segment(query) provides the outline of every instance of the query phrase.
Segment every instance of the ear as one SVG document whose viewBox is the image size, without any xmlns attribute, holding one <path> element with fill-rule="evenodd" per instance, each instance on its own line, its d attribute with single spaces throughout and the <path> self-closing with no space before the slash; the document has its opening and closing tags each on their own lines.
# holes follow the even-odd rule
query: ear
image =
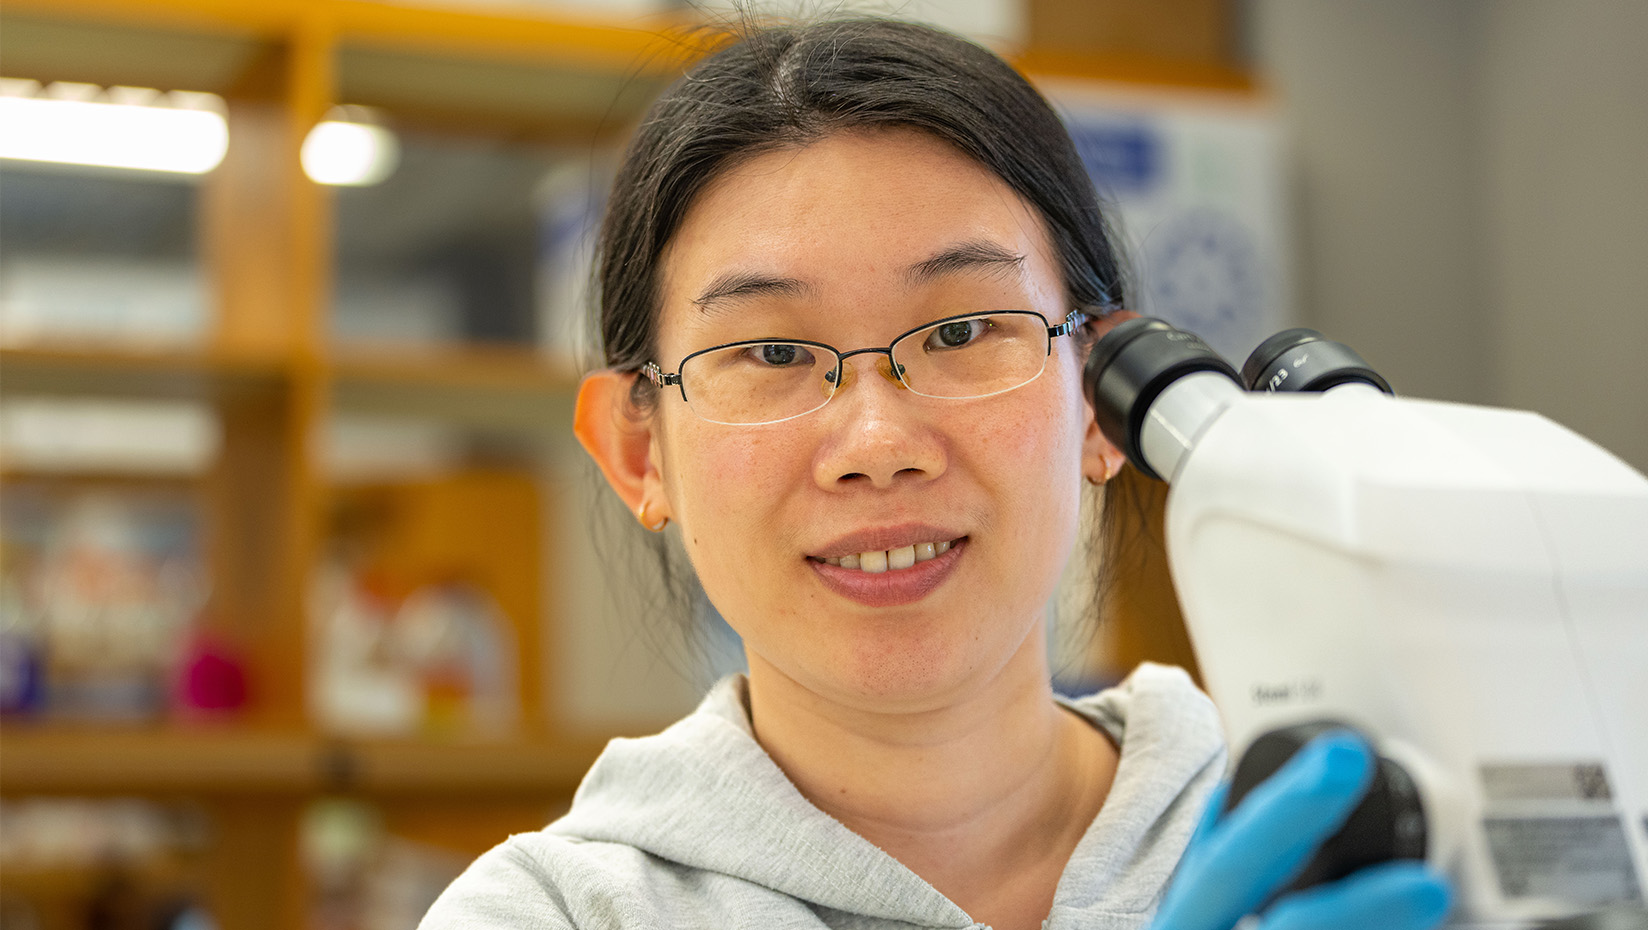
<svg viewBox="0 0 1648 930">
<path fill-rule="evenodd" d="M 1090 398 L 1083 397 L 1086 414 L 1086 430 L 1083 447 L 1083 475 L 1094 484 L 1103 484 L 1118 474 L 1126 460 L 1125 453 L 1109 440 L 1097 425 Z M 1137 318 L 1140 314 L 1127 310 L 1116 310 L 1086 324 L 1093 344 L 1115 326 L 1127 320 Z"/>
<path fill-rule="evenodd" d="M 630 392 L 637 374 L 603 369 L 587 375 L 580 384 L 574 415 L 574 433 L 614 490 L 633 514 L 646 502 L 650 519 L 670 516 L 657 462 L 653 431 L 649 422 L 638 414 L 630 400 Z"/>
</svg>

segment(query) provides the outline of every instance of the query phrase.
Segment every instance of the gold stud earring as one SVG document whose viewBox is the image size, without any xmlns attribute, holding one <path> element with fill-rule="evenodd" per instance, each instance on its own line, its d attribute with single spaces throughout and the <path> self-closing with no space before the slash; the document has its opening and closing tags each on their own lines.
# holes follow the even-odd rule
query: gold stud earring
<svg viewBox="0 0 1648 930">
<path fill-rule="evenodd" d="M 637 512 L 637 516 L 641 524 L 648 530 L 652 532 L 660 532 L 669 524 L 669 517 L 665 516 L 659 519 L 656 524 L 649 523 L 647 517 L 648 504 L 643 501 Z"/>
<path fill-rule="evenodd" d="M 1102 486 L 1119 474 L 1122 464 L 1105 455 L 1101 460 L 1103 465 L 1102 475 L 1096 478 L 1090 475 L 1083 476 L 1089 484 L 1096 486 Z"/>
<path fill-rule="evenodd" d="M 1125 459 L 1117 459 L 1107 456 L 1103 459 L 1105 468 L 1104 479 L 1105 483 L 1114 478 L 1120 473 L 1125 462 Z"/>
</svg>

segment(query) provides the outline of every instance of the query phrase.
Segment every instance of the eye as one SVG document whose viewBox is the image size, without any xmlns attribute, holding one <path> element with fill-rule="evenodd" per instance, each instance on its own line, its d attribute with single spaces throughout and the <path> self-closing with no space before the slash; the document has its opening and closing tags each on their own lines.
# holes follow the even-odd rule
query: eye
<svg viewBox="0 0 1648 930">
<path fill-rule="evenodd" d="M 951 321 L 935 327 L 923 346 L 929 350 L 940 350 L 960 348 L 976 340 L 992 327 L 989 319 L 974 319 Z"/>
<path fill-rule="evenodd" d="M 771 343 L 748 346 L 745 351 L 749 357 L 762 364 L 773 367 L 789 367 L 799 365 L 811 365 L 814 357 L 805 347 L 793 344 Z"/>
</svg>

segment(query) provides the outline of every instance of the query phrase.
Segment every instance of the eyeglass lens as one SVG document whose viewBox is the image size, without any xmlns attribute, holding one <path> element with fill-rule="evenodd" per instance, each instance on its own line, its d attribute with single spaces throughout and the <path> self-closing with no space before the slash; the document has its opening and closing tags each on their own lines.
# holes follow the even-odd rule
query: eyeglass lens
<svg viewBox="0 0 1648 930">
<path fill-rule="evenodd" d="M 1025 313 L 999 313 L 949 320 L 905 336 L 892 347 L 893 356 L 903 370 L 903 379 L 913 392 L 933 397 L 959 399 L 992 395 L 1021 386 L 1041 374 L 1048 354 L 1047 326 L 1041 316 Z"/>
<path fill-rule="evenodd" d="M 903 382 L 914 393 L 937 398 L 963 399 L 992 395 L 1019 387 L 1037 377 L 1045 366 L 1049 343 L 1046 323 L 1040 315 L 1026 312 L 998 312 L 942 321 L 903 336 L 890 348 Z M 793 418 L 822 407 L 834 393 L 840 357 L 827 347 L 800 343 L 766 342 L 738 344 L 696 354 L 682 363 L 681 374 L 685 396 L 696 413 L 707 420 L 729 424 L 758 424 Z"/>
</svg>

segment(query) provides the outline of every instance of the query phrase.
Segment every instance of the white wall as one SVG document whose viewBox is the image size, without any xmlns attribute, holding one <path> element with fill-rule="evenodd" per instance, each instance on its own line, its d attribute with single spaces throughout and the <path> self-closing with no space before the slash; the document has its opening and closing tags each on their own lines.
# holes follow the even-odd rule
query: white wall
<svg viewBox="0 0 1648 930">
<path fill-rule="evenodd" d="M 1587 0 L 1555 4 L 1534 0 L 1480 3 L 1481 166 L 1485 191 L 1483 231 L 1490 248 L 1483 290 L 1495 310 L 1497 398 L 1507 405 L 1535 408 L 1601 443 L 1648 472 L 1648 123 L 1648 4 L 1637 0 Z"/>
<path fill-rule="evenodd" d="M 1648 54 L 1648 5 L 1636 0 L 1353 0 L 1253 0 L 1245 6 L 1252 56 L 1283 102 L 1295 160 L 1300 305 L 1307 323 L 1353 345 L 1407 394 L 1535 408 L 1597 440 L 1641 469 L 1648 469 L 1648 273 Z"/>
<path fill-rule="evenodd" d="M 1376 3 L 1260 0 L 1250 6 L 1254 61 L 1279 97 L 1292 148 L 1298 280 L 1296 301 L 1305 323 L 1354 347 L 1406 394 L 1482 402 L 1491 398 L 1489 352 L 1482 346 L 1474 181 L 1471 164 L 1472 68 L 1461 50 L 1469 47 L 1469 5 L 1431 0 L 1390 0 Z"/>
</svg>

